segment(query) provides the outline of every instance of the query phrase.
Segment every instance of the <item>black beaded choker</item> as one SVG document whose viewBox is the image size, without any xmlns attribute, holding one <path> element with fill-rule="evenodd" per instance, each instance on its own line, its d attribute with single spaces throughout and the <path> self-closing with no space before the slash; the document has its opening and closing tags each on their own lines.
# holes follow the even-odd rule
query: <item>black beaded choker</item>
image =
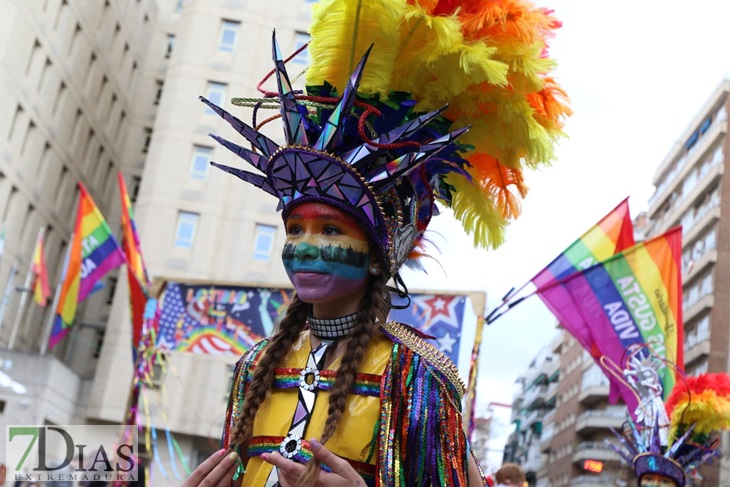
<svg viewBox="0 0 730 487">
<path fill-rule="evenodd" d="M 350 315 L 338 318 L 317 318 L 310 316 L 308 322 L 310 326 L 310 330 L 313 335 L 321 339 L 338 339 L 350 335 L 354 330 L 358 324 L 358 318 L 361 313 L 354 313 Z"/>
</svg>

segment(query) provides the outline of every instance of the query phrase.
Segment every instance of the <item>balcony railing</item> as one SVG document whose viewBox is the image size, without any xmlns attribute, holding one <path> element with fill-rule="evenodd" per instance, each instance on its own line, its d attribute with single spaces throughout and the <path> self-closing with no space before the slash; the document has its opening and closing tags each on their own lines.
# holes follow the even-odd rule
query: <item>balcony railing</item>
<svg viewBox="0 0 730 487">
<path fill-rule="evenodd" d="M 579 400 L 581 404 L 588 405 L 594 404 L 608 397 L 609 393 L 609 384 L 591 384 L 581 389 L 579 396 Z"/>
<path fill-rule="evenodd" d="M 524 429 L 533 425 L 537 421 L 542 420 L 544 414 L 543 410 L 537 409 L 528 413 L 525 417 L 524 426 L 526 427 Z"/>
<path fill-rule="evenodd" d="M 524 404 L 529 408 L 534 407 L 538 407 L 545 402 L 548 386 L 546 385 L 539 385 L 531 387 L 525 394 L 524 399 Z"/>
<path fill-rule="evenodd" d="M 582 442 L 578 444 L 573 453 L 573 463 L 581 463 L 585 460 L 612 461 L 618 461 L 622 460 L 619 456 L 610 446 L 603 442 L 596 442 L 591 441 L 587 442 Z"/>
<path fill-rule="evenodd" d="M 687 348 L 684 353 L 684 358 L 685 364 L 693 363 L 694 361 L 704 357 L 709 356 L 711 343 L 708 337 L 702 340 L 695 343 Z"/>
<path fill-rule="evenodd" d="M 611 476 L 607 476 L 603 473 L 599 475 L 582 475 L 572 478 L 569 485 L 572 487 L 595 486 L 598 485 L 607 485 L 605 486 L 615 485 L 616 481 L 618 477 Z"/>
<path fill-rule="evenodd" d="M 594 432 L 603 429 L 613 428 L 617 429 L 621 427 L 626 418 L 626 414 L 620 410 L 589 410 L 581 414 L 578 418 L 576 424 L 576 431 L 580 433 Z"/>
</svg>

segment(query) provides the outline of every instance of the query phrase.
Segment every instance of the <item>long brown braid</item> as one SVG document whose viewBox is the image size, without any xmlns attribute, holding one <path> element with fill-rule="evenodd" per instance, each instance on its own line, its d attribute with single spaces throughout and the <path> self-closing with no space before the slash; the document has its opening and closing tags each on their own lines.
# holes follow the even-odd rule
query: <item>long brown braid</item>
<svg viewBox="0 0 730 487">
<path fill-rule="evenodd" d="M 252 380 L 244 397 L 243 408 L 235 425 L 231 440 L 231 446 L 238 449 L 239 453 L 245 461 L 247 457 L 247 446 L 252 434 L 254 417 L 259 407 L 264 400 L 273 383 L 276 368 L 280 366 L 295 341 L 300 335 L 306 324 L 306 320 L 311 311 L 311 305 L 302 301 L 295 295 L 287 310 L 286 314 L 279 324 L 278 329 L 266 347 L 265 352 L 258 362 L 254 371 Z"/>
<path fill-rule="evenodd" d="M 349 338 L 346 344 L 341 364 L 337 371 L 335 382 L 330 392 L 328 414 L 320 441 L 323 445 L 332 437 L 338 425 L 346 406 L 346 401 L 351 391 L 361 361 L 372 336 L 378 328 L 378 323 L 384 323 L 390 309 L 390 300 L 386 285 L 387 280 L 382 274 L 372 279 L 361 301 L 359 309 L 365 312 L 360 315 L 360 325 Z M 320 470 L 319 462 L 314 460 L 309 462 L 303 475 L 299 480 L 297 485 L 303 487 L 314 487 Z"/>
</svg>

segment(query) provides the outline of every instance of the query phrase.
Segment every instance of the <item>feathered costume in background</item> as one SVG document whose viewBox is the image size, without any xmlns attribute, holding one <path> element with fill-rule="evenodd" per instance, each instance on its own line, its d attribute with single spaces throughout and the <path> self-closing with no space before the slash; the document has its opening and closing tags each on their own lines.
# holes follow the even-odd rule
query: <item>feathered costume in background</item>
<svg viewBox="0 0 730 487">
<path fill-rule="evenodd" d="M 659 474 L 673 479 L 679 487 L 684 487 L 688 477 L 700 475 L 695 471 L 701 465 L 721 455 L 716 433 L 722 430 L 730 429 L 730 377 L 726 374 L 703 374 L 696 377 L 689 377 L 675 386 L 666 403 L 666 409 L 670 419 L 670 425 L 660 425 L 656 421 L 647 440 L 642 433 L 642 424 L 635 424 L 630 419 L 622 435 L 614 432 L 621 442 L 622 448 L 610 443 L 626 462 L 632 465 L 639 480 L 646 474 Z M 660 429 L 669 429 L 669 445 L 662 446 L 660 440 Z"/>
</svg>

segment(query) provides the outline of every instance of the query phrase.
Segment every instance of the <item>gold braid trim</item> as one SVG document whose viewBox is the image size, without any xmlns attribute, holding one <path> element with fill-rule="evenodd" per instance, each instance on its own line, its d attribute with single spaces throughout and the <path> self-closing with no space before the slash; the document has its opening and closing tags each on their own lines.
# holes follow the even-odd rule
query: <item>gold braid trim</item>
<svg viewBox="0 0 730 487">
<path fill-rule="evenodd" d="M 459 374 L 458 370 L 450 358 L 420 337 L 407 325 L 395 321 L 391 321 L 382 326 L 384 330 L 396 338 L 426 360 L 430 364 L 440 372 L 445 378 L 451 382 L 459 395 L 458 399 L 460 402 L 466 393 L 466 387 Z"/>
</svg>

